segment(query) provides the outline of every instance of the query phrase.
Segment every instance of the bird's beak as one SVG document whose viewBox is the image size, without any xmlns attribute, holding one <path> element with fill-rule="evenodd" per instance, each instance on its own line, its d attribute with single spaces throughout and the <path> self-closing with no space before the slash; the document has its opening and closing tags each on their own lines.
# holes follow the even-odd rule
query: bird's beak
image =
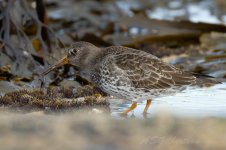
<svg viewBox="0 0 226 150">
<path fill-rule="evenodd" d="M 41 76 L 43 76 L 47 74 L 53 70 L 66 64 L 69 64 L 69 60 L 67 56 L 66 56 L 60 60 L 55 64 L 53 65 L 41 74 Z"/>
</svg>

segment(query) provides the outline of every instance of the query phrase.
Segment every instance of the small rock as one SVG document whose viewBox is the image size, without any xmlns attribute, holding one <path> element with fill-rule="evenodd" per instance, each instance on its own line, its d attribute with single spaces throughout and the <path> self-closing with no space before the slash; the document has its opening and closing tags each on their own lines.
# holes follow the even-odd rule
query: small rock
<svg viewBox="0 0 226 150">
<path fill-rule="evenodd" d="M 61 88 L 66 89 L 73 89 L 73 91 L 76 91 L 78 87 L 82 87 L 81 86 L 77 81 L 69 80 L 63 80 L 60 84 Z"/>
<path fill-rule="evenodd" d="M 22 88 L 10 82 L 6 81 L 0 81 L 0 95 L 3 95 L 10 92 L 16 91 L 21 89 Z"/>
</svg>

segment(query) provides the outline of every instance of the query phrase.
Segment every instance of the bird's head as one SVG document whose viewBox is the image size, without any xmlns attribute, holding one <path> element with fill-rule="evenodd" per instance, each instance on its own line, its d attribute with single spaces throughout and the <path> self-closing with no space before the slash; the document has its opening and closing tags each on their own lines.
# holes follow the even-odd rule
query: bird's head
<svg viewBox="0 0 226 150">
<path fill-rule="evenodd" d="M 101 49 L 92 44 L 87 42 L 76 42 L 69 48 L 66 56 L 60 60 L 55 64 L 44 72 L 41 74 L 44 75 L 48 74 L 48 73 L 56 68 L 60 67 L 66 64 L 70 64 L 77 67 L 78 69 L 83 70 L 87 70 L 91 69 L 93 61 L 99 53 Z"/>
</svg>

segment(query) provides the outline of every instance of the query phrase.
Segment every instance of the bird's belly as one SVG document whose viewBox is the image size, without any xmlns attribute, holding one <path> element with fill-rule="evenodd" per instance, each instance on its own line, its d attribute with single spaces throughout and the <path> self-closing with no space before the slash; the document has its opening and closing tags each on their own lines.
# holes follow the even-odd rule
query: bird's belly
<svg viewBox="0 0 226 150">
<path fill-rule="evenodd" d="M 113 96 L 120 98 L 127 99 L 125 100 L 139 101 L 147 99 L 153 99 L 157 97 L 159 97 L 171 95 L 177 92 L 177 91 L 181 91 L 183 87 L 176 87 L 174 86 L 167 88 L 152 89 L 145 87 L 141 88 L 137 88 L 131 84 L 131 82 L 122 76 L 111 76 L 105 77 L 107 76 L 102 75 L 102 77 L 98 83 L 97 84 L 103 91 Z"/>
<path fill-rule="evenodd" d="M 171 95 L 177 92 L 179 90 L 175 88 L 163 89 L 152 89 L 136 88 L 128 86 L 119 86 L 103 84 L 101 87 L 102 90 L 109 94 L 118 98 L 122 98 L 127 100 L 138 101 L 150 99 L 153 99 L 157 97 L 163 97 L 161 96 Z"/>
</svg>

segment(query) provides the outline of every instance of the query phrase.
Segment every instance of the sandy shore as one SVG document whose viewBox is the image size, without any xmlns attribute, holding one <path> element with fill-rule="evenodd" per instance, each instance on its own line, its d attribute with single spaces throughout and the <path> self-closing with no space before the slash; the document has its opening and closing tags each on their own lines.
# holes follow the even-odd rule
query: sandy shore
<svg viewBox="0 0 226 150">
<path fill-rule="evenodd" d="M 170 149 L 174 150 L 178 149 L 183 150 L 191 149 L 195 150 L 220 149 L 224 150 L 226 147 L 226 120 L 213 118 L 194 119 L 190 118 L 177 118 L 164 114 L 158 115 L 150 119 L 138 119 L 134 118 L 120 119 L 114 119 L 108 115 L 96 114 L 92 113 L 86 114 L 77 113 L 56 115 L 47 115 L 40 112 L 25 114 L 18 114 L 1 112 L 0 117 L 0 141 L 1 149 L 8 150 L 38 150 L 43 149 L 47 150 L 52 149 L 62 149 L 66 150 L 79 149 L 95 150 L 114 149 L 128 149 L 132 150 L 139 149 Z"/>
</svg>

